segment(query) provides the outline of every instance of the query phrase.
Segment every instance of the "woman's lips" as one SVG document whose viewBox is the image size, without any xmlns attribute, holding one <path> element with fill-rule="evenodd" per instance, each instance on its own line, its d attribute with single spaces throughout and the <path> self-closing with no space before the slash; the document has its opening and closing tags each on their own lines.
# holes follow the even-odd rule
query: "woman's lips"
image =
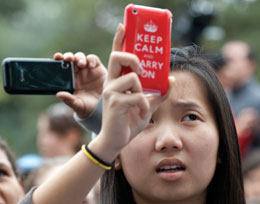
<svg viewBox="0 0 260 204">
<path fill-rule="evenodd" d="M 178 159 L 174 158 L 168 158 L 160 161 L 156 168 L 156 173 L 163 179 L 169 181 L 174 181 L 180 178 L 184 173 L 186 169 L 185 165 Z"/>
</svg>

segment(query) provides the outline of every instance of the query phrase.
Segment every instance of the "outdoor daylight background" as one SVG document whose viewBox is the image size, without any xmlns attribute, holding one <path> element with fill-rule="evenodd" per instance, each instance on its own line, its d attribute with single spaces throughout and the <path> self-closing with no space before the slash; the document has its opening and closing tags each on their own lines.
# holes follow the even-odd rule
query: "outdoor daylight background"
<svg viewBox="0 0 260 204">
<path fill-rule="evenodd" d="M 53 0 L 0 0 L 0 61 L 7 57 L 36 57 L 51 58 L 55 52 L 73 52 L 82 51 L 87 54 L 93 53 L 98 55 L 106 66 L 110 52 L 113 36 L 119 22 L 123 22 L 123 17 L 124 7 L 129 3 L 133 3 L 137 4 L 169 9 L 173 14 L 172 46 L 182 46 L 187 45 L 193 42 L 199 45 L 207 52 L 218 52 L 222 45 L 228 40 L 232 40 L 237 39 L 249 42 L 258 53 L 260 53 L 259 21 L 260 19 L 260 0 L 155 0 L 123 1 L 125 0 L 75 0 L 71 1 Z M 18 156 L 29 153 L 37 153 L 36 144 L 36 126 L 37 118 L 42 110 L 50 104 L 58 101 L 55 96 L 37 96 L 9 95 L 4 92 L 1 76 L 0 83 L 0 135 L 7 141 Z M 257 77 L 260 80 L 259 73 Z"/>
</svg>

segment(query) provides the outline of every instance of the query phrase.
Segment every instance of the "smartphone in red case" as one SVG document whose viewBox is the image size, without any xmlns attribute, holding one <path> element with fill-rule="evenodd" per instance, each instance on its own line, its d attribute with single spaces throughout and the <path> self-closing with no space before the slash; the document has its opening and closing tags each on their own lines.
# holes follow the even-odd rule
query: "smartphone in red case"
<svg viewBox="0 0 260 204">
<path fill-rule="evenodd" d="M 169 74 L 170 62 L 171 34 L 171 30 L 172 14 L 169 10 L 151 7 L 129 4 L 125 9 L 124 19 L 125 29 L 125 37 L 123 47 L 123 51 L 133 53 L 138 56 L 141 64 L 141 66 L 144 70 L 143 74 L 139 76 L 142 86 L 144 92 L 159 95 L 163 95 L 167 92 L 169 85 L 168 78 Z M 131 69 L 127 67 L 123 69 L 122 74 L 125 74 L 131 72 Z"/>
</svg>

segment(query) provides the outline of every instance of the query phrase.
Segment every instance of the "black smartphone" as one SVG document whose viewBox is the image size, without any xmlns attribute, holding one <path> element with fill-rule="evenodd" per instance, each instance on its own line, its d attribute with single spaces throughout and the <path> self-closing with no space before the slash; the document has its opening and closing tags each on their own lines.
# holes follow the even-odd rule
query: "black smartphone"
<svg viewBox="0 0 260 204">
<path fill-rule="evenodd" d="M 73 94 L 75 87 L 74 77 L 73 62 L 66 62 L 62 60 L 56 60 L 44 58 L 5 58 L 2 63 L 3 79 L 4 88 L 7 93 L 12 94 L 33 94 L 38 95 L 55 94 L 60 91 L 67 91 Z"/>
</svg>

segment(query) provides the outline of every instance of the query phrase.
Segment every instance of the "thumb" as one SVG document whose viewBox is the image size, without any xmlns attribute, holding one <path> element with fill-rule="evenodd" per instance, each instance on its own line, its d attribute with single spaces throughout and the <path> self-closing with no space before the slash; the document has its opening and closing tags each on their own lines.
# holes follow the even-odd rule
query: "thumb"
<svg viewBox="0 0 260 204">
<path fill-rule="evenodd" d="M 153 114 L 166 99 L 169 96 L 171 88 L 172 88 L 175 81 L 176 80 L 174 76 L 170 76 L 168 77 L 169 83 L 169 88 L 167 94 L 166 94 L 163 96 L 158 96 L 150 94 L 147 95 L 148 101 L 149 99 L 150 109 L 150 114 Z"/>
<path fill-rule="evenodd" d="M 63 92 L 58 92 L 56 95 L 56 97 L 62 101 L 67 105 L 72 108 L 76 113 L 78 108 L 77 99 L 74 95 L 73 95 L 68 92 L 65 92 L 61 91 Z"/>
<path fill-rule="evenodd" d="M 150 105 L 150 114 L 152 115 L 159 107 L 167 97 L 165 96 L 158 96 L 154 95 L 150 94 L 152 95 L 147 95 L 148 100 Z"/>
</svg>

